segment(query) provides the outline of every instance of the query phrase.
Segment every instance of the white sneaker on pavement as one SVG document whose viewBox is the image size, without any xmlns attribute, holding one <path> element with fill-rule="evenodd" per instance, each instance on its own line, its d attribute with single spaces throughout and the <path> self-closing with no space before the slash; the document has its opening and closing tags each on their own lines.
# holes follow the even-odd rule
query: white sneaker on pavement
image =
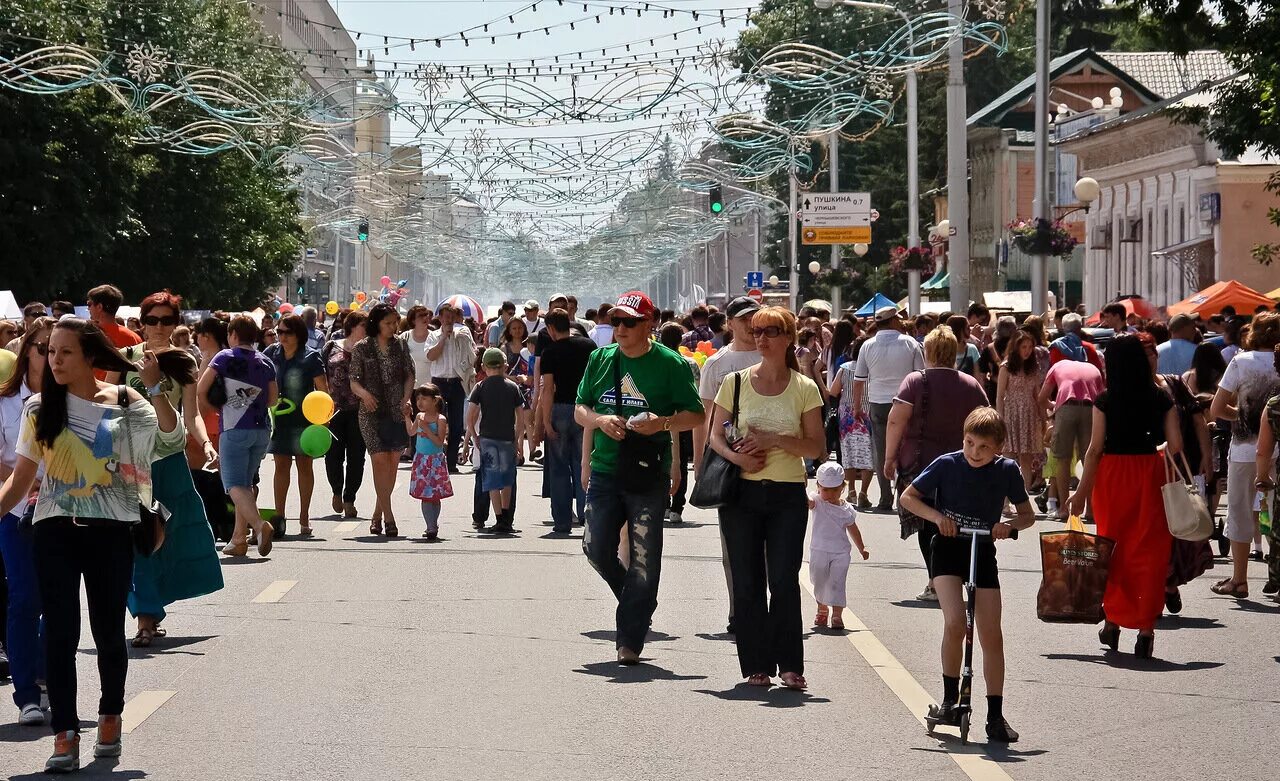
<svg viewBox="0 0 1280 781">
<path fill-rule="evenodd" d="M 923 601 L 938 602 L 938 597 L 932 585 L 928 585 L 923 592 L 922 592 L 915 598 L 919 601 Z"/>
<path fill-rule="evenodd" d="M 46 718 L 44 712 L 37 703 L 28 703 L 20 708 L 19 724 L 23 726 L 42 726 L 46 724 Z"/>
</svg>

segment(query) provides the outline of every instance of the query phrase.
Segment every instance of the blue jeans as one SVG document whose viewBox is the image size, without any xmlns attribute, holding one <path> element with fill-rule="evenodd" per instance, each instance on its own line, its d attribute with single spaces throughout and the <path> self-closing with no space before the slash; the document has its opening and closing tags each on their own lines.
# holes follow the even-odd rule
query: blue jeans
<svg viewBox="0 0 1280 781">
<path fill-rule="evenodd" d="M 552 412 L 552 424 L 558 439 L 546 441 L 547 457 L 547 471 L 549 472 L 551 511 L 555 531 L 567 532 L 571 530 L 575 505 L 578 518 L 585 518 L 585 490 L 581 483 L 582 445 L 583 428 L 574 420 L 574 404 L 554 404 Z"/>
<path fill-rule="evenodd" d="M 0 547 L 8 583 L 7 646 L 14 689 L 13 700 L 18 707 L 33 703 L 40 704 L 40 689 L 36 682 L 45 678 L 45 656 L 39 587 L 36 571 L 32 534 L 18 531 L 18 516 L 9 514 L 0 519 Z"/>
<path fill-rule="evenodd" d="M 619 488 L 614 474 L 594 471 L 586 495 L 583 549 L 592 565 L 608 584 L 618 601 L 616 613 L 617 648 L 625 647 L 638 653 L 642 650 L 652 615 L 656 609 L 661 566 L 663 519 L 669 488 L 668 479 L 661 480 L 656 487 L 644 493 L 628 493 Z M 625 525 L 629 528 L 630 566 L 624 569 L 617 555 L 621 529 Z"/>
</svg>

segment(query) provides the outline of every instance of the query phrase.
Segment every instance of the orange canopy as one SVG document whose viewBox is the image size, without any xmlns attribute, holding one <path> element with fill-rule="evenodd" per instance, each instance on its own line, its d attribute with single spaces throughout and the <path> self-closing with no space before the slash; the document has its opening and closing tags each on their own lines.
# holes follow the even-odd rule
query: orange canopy
<svg viewBox="0 0 1280 781">
<path fill-rule="evenodd" d="M 1223 307 L 1232 306 L 1239 315 L 1251 315 L 1260 304 L 1272 308 L 1276 302 L 1266 296 L 1235 280 L 1225 280 L 1217 283 L 1168 308 L 1168 312 L 1170 316 L 1182 313 L 1197 313 L 1204 319 L 1220 312 Z"/>
<path fill-rule="evenodd" d="M 1134 314 L 1141 318 L 1149 320 L 1157 317 L 1158 313 L 1156 309 L 1151 303 L 1139 296 L 1130 296 L 1115 302 L 1123 305 L 1126 311 L 1126 316 Z M 1097 326 L 1101 321 L 1101 311 L 1095 313 L 1086 320 L 1086 326 Z"/>
</svg>

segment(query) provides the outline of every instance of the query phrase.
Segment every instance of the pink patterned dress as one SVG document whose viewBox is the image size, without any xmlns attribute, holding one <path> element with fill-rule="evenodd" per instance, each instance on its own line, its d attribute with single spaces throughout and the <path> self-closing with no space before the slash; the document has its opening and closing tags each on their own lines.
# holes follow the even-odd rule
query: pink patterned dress
<svg viewBox="0 0 1280 781">
<path fill-rule="evenodd" d="M 427 437 L 419 433 L 415 438 L 415 453 L 412 465 L 410 487 L 410 493 L 413 498 L 427 502 L 438 502 L 453 495 L 444 452 Z M 433 433 L 438 432 L 438 423 L 432 423 L 428 426 Z"/>
<path fill-rule="evenodd" d="M 1025 457 L 1043 455 L 1043 424 L 1037 410 L 1036 396 L 1040 388 L 1039 373 L 1009 373 L 1001 409 L 1008 431 L 1004 454 L 1011 457 L 1021 456 Z"/>
</svg>

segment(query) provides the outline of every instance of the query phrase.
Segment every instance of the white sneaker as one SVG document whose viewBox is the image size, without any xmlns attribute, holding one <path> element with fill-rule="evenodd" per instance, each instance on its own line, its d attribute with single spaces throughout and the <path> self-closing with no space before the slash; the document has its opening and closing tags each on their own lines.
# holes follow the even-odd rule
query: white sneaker
<svg viewBox="0 0 1280 781">
<path fill-rule="evenodd" d="M 929 585 L 915 598 L 919 601 L 939 602 L 938 597 L 933 587 Z"/>
<path fill-rule="evenodd" d="M 682 523 L 683 519 L 680 513 L 673 511 L 669 511 L 667 515 L 667 519 L 669 523 L 676 524 Z"/>
<path fill-rule="evenodd" d="M 23 726 L 42 726 L 46 724 L 46 718 L 44 712 L 37 703 L 29 703 L 21 707 L 18 723 Z"/>
<path fill-rule="evenodd" d="M 1056 499 L 1052 498 L 1047 501 L 1047 515 L 1052 517 L 1057 515 L 1058 503 Z"/>
</svg>

